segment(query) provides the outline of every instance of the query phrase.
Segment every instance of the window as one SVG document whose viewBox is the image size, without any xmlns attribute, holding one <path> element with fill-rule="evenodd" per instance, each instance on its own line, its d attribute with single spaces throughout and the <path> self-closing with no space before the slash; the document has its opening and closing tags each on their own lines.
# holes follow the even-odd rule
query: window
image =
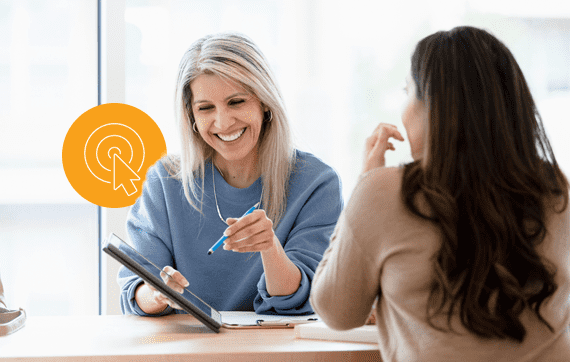
<svg viewBox="0 0 570 362">
<path fill-rule="evenodd" d="M 68 183 L 61 164 L 61 148 L 68 128 L 79 115 L 97 105 L 98 75 L 97 33 L 99 24 L 104 39 L 112 39 L 113 45 L 103 42 L 102 57 L 117 72 L 107 78 L 108 94 L 119 94 L 118 98 L 102 97 L 102 102 L 120 101 L 141 109 L 154 119 L 164 134 L 169 152 L 178 152 L 173 106 L 177 68 L 184 51 L 197 39 L 207 34 L 229 30 L 242 32 L 254 40 L 268 58 L 284 96 L 297 146 L 316 155 L 335 168 L 342 178 L 345 201 L 349 198 L 360 171 L 365 139 L 379 122 L 394 123 L 402 132 L 401 109 L 405 97 L 401 89 L 410 66 L 410 55 L 418 40 L 438 30 L 447 30 L 458 25 L 471 25 L 488 29 L 510 48 L 527 78 L 559 162 L 566 173 L 570 173 L 570 151 L 564 136 L 570 132 L 564 106 L 570 102 L 570 5 L 551 0 L 525 4 L 513 1 L 470 0 L 383 4 L 381 8 L 367 0 L 340 1 L 284 0 L 118 0 L 109 1 L 83 0 L 9 0 L 0 2 L 0 188 L 0 269 L 10 307 L 24 307 L 32 315 L 98 314 L 99 266 L 102 262 L 103 313 L 120 313 L 116 275 L 117 265 L 105 255 L 99 260 L 97 207 L 83 200 Z M 125 210 L 103 210 L 103 231 L 124 231 Z M 409 143 L 396 143 L 397 151 L 387 153 L 388 166 L 410 160 Z M 119 23 L 104 26 L 98 23 L 98 5 L 105 20 Z"/>
<path fill-rule="evenodd" d="M 80 198 L 67 181 L 61 162 L 61 148 L 68 128 L 79 115 L 97 105 L 97 2 L 68 0 L 50 1 L 22 1 L 0 1 L 0 154 L 0 269 L 8 304 L 12 308 L 24 307 L 33 316 L 51 315 L 98 314 L 98 224 L 97 207 Z"/>
<path fill-rule="evenodd" d="M 394 123 L 402 132 L 401 109 L 405 98 L 401 90 L 410 66 L 410 57 L 416 43 L 422 38 L 438 30 L 447 30 L 459 25 L 471 25 L 488 29 L 510 48 L 526 76 L 560 162 L 570 173 L 570 153 L 562 137 L 569 131 L 561 106 L 570 100 L 570 6 L 522 5 L 513 1 L 501 7 L 493 1 L 442 1 L 437 4 L 419 1 L 414 4 L 394 2 L 381 8 L 365 0 L 345 1 L 279 1 L 275 0 L 217 1 L 145 1 L 127 0 L 125 13 L 126 31 L 126 102 L 141 109 L 151 116 L 163 130 L 169 152 L 178 152 L 173 109 L 174 91 L 178 64 L 185 50 L 197 39 L 207 34 L 229 30 L 242 32 L 252 38 L 269 60 L 284 96 L 296 142 L 299 148 L 312 152 L 336 169 L 342 178 L 345 200 L 349 197 L 361 169 L 365 139 L 379 122 Z M 396 142 L 396 151 L 387 153 L 388 166 L 411 160 L 408 141 L 402 143 Z"/>
</svg>

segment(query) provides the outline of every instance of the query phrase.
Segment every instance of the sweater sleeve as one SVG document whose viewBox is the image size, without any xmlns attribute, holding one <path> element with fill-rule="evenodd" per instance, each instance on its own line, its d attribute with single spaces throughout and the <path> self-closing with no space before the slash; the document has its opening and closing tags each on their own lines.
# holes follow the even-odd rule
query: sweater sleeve
<svg viewBox="0 0 570 362">
<path fill-rule="evenodd" d="M 381 185 L 391 178 L 392 171 L 380 169 L 361 178 L 339 220 L 329 247 L 326 251 L 316 273 L 310 300 L 313 307 L 326 324 L 335 329 L 344 330 L 361 326 L 366 322 L 375 299 L 380 293 L 380 281 L 381 261 L 380 246 L 383 242 L 381 234 L 377 234 L 380 229 L 389 233 L 388 223 L 395 222 L 388 215 L 392 212 L 390 203 L 386 203 L 383 194 L 396 192 L 393 186 L 385 188 Z"/>
<path fill-rule="evenodd" d="M 127 219 L 127 229 L 128 239 L 133 247 L 145 257 L 161 268 L 168 265 L 173 265 L 173 259 L 171 251 L 171 241 L 167 210 L 162 183 L 163 179 L 157 171 L 156 167 L 164 167 L 159 162 L 149 170 L 141 195 L 130 209 Z M 121 290 L 120 303 L 123 314 L 133 314 L 143 316 L 151 316 L 141 310 L 135 299 L 135 292 L 138 286 L 144 282 L 142 279 L 122 265 L 118 274 L 118 282 Z M 159 316 L 171 313 L 173 310 L 169 305 L 163 312 L 152 316 Z"/>
<path fill-rule="evenodd" d="M 309 302 L 309 297 L 314 274 L 324 252 L 328 246 L 330 237 L 333 231 L 343 206 L 340 181 L 339 177 L 333 169 L 329 168 L 314 180 L 304 186 L 305 193 L 294 199 L 288 201 L 288 209 L 295 210 L 296 218 L 284 241 L 280 240 L 288 257 L 299 269 L 301 273 L 301 281 L 299 287 L 295 293 L 285 296 L 269 296 L 266 287 L 265 274 L 262 275 L 258 283 L 258 294 L 254 301 L 254 308 L 257 313 L 272 314 L 310 314 L 314 312 Z"/>
</svg>

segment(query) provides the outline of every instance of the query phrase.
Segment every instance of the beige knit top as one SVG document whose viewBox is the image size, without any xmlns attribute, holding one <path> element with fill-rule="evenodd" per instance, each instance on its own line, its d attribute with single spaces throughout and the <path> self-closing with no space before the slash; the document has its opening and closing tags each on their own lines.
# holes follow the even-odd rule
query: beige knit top
<svg viewBox="0 0 570 362">
<path fill-rule="evenodd" d="M 452 327 L 458 334 L 440 332 L 428 325 L 426 319 L 426 306 L 433 274 L 430 259 L 440 245 L 440 232 L 437 226 L 412 214 L 401 200 L 401 184 L 403 168 L 378 168 L 362 176 L 338 222 L 328 247 L 314 277 L 310 301 L 313 308 L 327 325 L 335 329 L 350 329 L 363 325 L 369 316 L 374 300 L 378 298 L 376 310 L 380 354 L 384 362 L 393 361 L 438 361 L 509 361 L 569 362 L 570 356 L 570 206 L 561 214 L 550 212 L 547 221 L 547 235 L 537 251 L 557 267 L 555 280 L 558 285 L 556 293 L 542 304 L 541 314 L 554 329 L 554 334 L 528 309 L 520 316 L 528 334 L 522 344 L 512 340 L 483 339 L 467 331 L 456 317 L 452 321 Z M 434 319 L 436 325 L 446 326 L 446 318 Z"/>
</svg>

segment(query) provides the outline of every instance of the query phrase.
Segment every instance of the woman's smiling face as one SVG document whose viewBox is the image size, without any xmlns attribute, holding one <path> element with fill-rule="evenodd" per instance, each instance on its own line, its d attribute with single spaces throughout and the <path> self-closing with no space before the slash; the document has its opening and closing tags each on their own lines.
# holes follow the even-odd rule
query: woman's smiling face
<svg viewBox="0 0 570 362">
<path fill-rule="evenodd" d="M 256 158 L 257 146 L 263 119 L 263 111 L 261 103 L 256 96 L 251 94 L 239 84 L 211 74 L 201 74 L 190 85 L 192 96 L 192 106 L 194 118 L 201 136 L 216 152 L 220 156 L 227 161 L 244 161 L 250 157 Z"/>
</svg>

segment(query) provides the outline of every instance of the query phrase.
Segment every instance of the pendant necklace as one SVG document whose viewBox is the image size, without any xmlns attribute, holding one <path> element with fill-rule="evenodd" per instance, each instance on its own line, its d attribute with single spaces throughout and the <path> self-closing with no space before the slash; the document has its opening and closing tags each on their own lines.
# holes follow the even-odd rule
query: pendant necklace
<svg viewBox="0 0 570 362">
<path fill-rule="evenodd" d="M 214 174 L 214 164 L 213 159 L 211 160 L 212 164 L 212 172 L 213 188 L 215 201 L 217 212 L 221 221 L 227 225 L 228 225 L 224 218 L 222 216 L 218 205 L 216 193 Z M 260 200 L 256 209 L 259 209 L 261 204 L 263 194 L 263 190 L 261 194 Z M 219 170 L 218 171 L 222 176 L 223 178 L 223 173 L 217 167 L 215 168 Z"/>
</svg>

